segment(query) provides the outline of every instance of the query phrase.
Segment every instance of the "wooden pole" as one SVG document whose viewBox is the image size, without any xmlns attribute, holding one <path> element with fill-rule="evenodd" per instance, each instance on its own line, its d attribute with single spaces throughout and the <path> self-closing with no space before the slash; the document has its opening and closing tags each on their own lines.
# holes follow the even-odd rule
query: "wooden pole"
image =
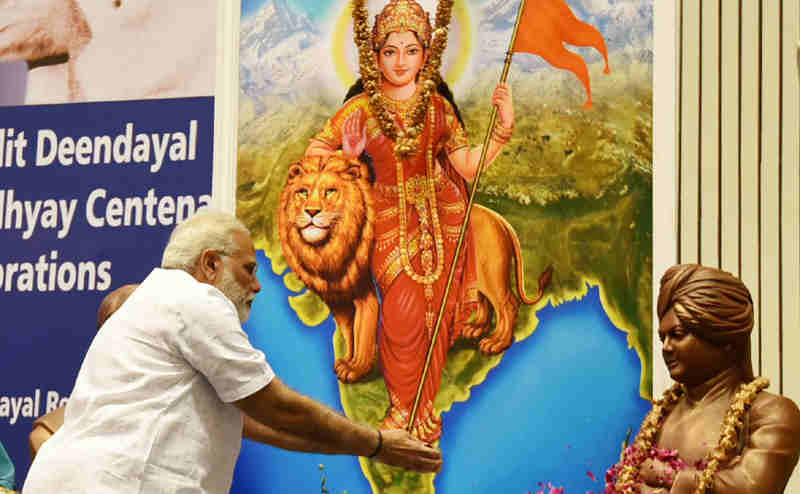
<svg viewBox="0 0 800 494">
<path fill-rule="evenodd" d="M 418 386 L 407 430 L 411 432 L 415 421 L 424 384 L 430 367 L 434 346 L 436 342 L 445 310 L 446 304 L 454 277 L 457 261 L 461 252 L 472 208 L 485 163 L 492 132 L 497 119 L 497 107 L 493 106 L 487 131 L 483 143 L 476 175 L 473 181 L 464 220 L 461 226 L 459 237 L 438 314 L 434 328 L 432 339 L 429 345 L 423 370 Z M 522 0 L 518 12 L 514 28 L 500 79 L 500 83 L 506 82 L 512 59 L 514 46 L 519 28 L 521 18 L 525 8 L 526 0 Z"/>
</svg>

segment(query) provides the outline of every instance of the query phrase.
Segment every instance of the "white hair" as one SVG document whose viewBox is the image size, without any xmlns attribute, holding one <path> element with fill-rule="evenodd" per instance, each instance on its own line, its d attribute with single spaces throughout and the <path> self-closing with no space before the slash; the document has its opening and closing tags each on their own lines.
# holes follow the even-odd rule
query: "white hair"
<svg viewBox="0 0 800 494">
<path fill-rule="evenodd" d="M 193 274 L 198 259 L 204 250 L 209 249 L 228 254 L 233 254 L 240 249 L 232 237 L 233 232 L 240 231 L 249 234 L 247 227 L 232 214 L 218 210 L 207 208 L 201 208 L 192 216 L 175 227 L 163 252 L 161 267 L 181 269 Z"/>
</svg>

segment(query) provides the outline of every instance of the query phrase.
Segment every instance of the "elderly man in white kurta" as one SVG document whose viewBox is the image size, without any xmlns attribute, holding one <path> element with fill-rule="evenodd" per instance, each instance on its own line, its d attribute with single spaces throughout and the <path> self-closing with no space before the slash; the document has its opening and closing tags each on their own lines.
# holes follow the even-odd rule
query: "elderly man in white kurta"
<svg viewBox="0 0 800 494">
<path fill-rule="evenodd" d="M 262 352 L 252 347 L 239 322 L 246 320 L 260 285 L 255 275 L 257 265 L 253 245 L 246 228 L 229 214 L 202 211 L 176 228 L 165 251 L 161 268 L 155 269 L 100 329 L 85 357 L 66 411 L 64 424 L 42 447 L 32 465 L 23 490 L 23 494 L 58 493 L 228 493 L 242 436 L 294 450 L 373 456 L 386 463 L 422 471 L 436 471 L 442 467 L 439 451 L 410 437 L 405 431 L 380 431 L 354 423 L 310 399 L 288 389 L 275 375 Z"/>
</svg>

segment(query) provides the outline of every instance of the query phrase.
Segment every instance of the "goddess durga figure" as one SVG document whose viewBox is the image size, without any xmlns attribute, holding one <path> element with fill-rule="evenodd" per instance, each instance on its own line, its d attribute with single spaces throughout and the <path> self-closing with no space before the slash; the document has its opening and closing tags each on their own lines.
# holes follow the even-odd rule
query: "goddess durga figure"
<svg viewBox="0 0 800 494">
<path fill-rule="evenodd" d="M 439 72 L 453 0 L 440 0 L 434 31 L 427 12 L 414 0 L 391 0 L 377 16 L 371 32 L 367 24 L 367 15 L 363 0 L 354 1 L 355 40 L 359 48 L 362 78 L 350 89 L 346 102 L 309 144 L 305 156 L 325 156 L 338 151 L 351 158 L 367 155 L 374 174 L 373 188 L 376 213 L 375 238 L 371 259 L 371 271 L 382 299 L 378 342 L 382 369 L 390 397 L 390 408 L 383 422 L 383 429 L 407 428 L 430 344 L 434 345 L 430 368 L 424 383 L 412 433 L 424 441 L 433 442 L 441 436 L 441 418 L 434 413 L 434 400 L 439 388 L 447 353 L 453 341 L 465 334 L 465 326 L 478 301 L 474 237 L 468 228 L 436 342 L 432 342 L 435 324 L 468 202 L 467 182 L 475 177 L 482 148 L 469 146 L 461 118 L 447 85 L 440 79 Z M 491 163 L 511 136 L 514 123 L 511 87 L 499 83 L 490 99 L 499 112 L 487 152 L 486 163 Z"/>
</svg>

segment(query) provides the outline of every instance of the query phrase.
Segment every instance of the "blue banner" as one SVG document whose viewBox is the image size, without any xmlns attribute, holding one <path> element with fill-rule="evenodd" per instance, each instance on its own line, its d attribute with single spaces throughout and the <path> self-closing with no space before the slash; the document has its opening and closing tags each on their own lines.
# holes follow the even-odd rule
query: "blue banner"
<svg viewBox="0 0 800 494">
<path fill-rule="evenodd" d="M 0 326 L 6 344 L 0 364 L 0 437 L 17 469 L 17 489 L 22 486 L 29 464 L 28 438 L 33 420 L 65 402 L 95 331 L 98 305 L 107 292 L 120 286 L 141 281 L 152 268 L 160 264 L 161 251 L 173 226 L 210 202 L 212 172 L 214 97 L 10 107 L 0 108 L 0 304 L 3 316 Z"/>
</svg>

